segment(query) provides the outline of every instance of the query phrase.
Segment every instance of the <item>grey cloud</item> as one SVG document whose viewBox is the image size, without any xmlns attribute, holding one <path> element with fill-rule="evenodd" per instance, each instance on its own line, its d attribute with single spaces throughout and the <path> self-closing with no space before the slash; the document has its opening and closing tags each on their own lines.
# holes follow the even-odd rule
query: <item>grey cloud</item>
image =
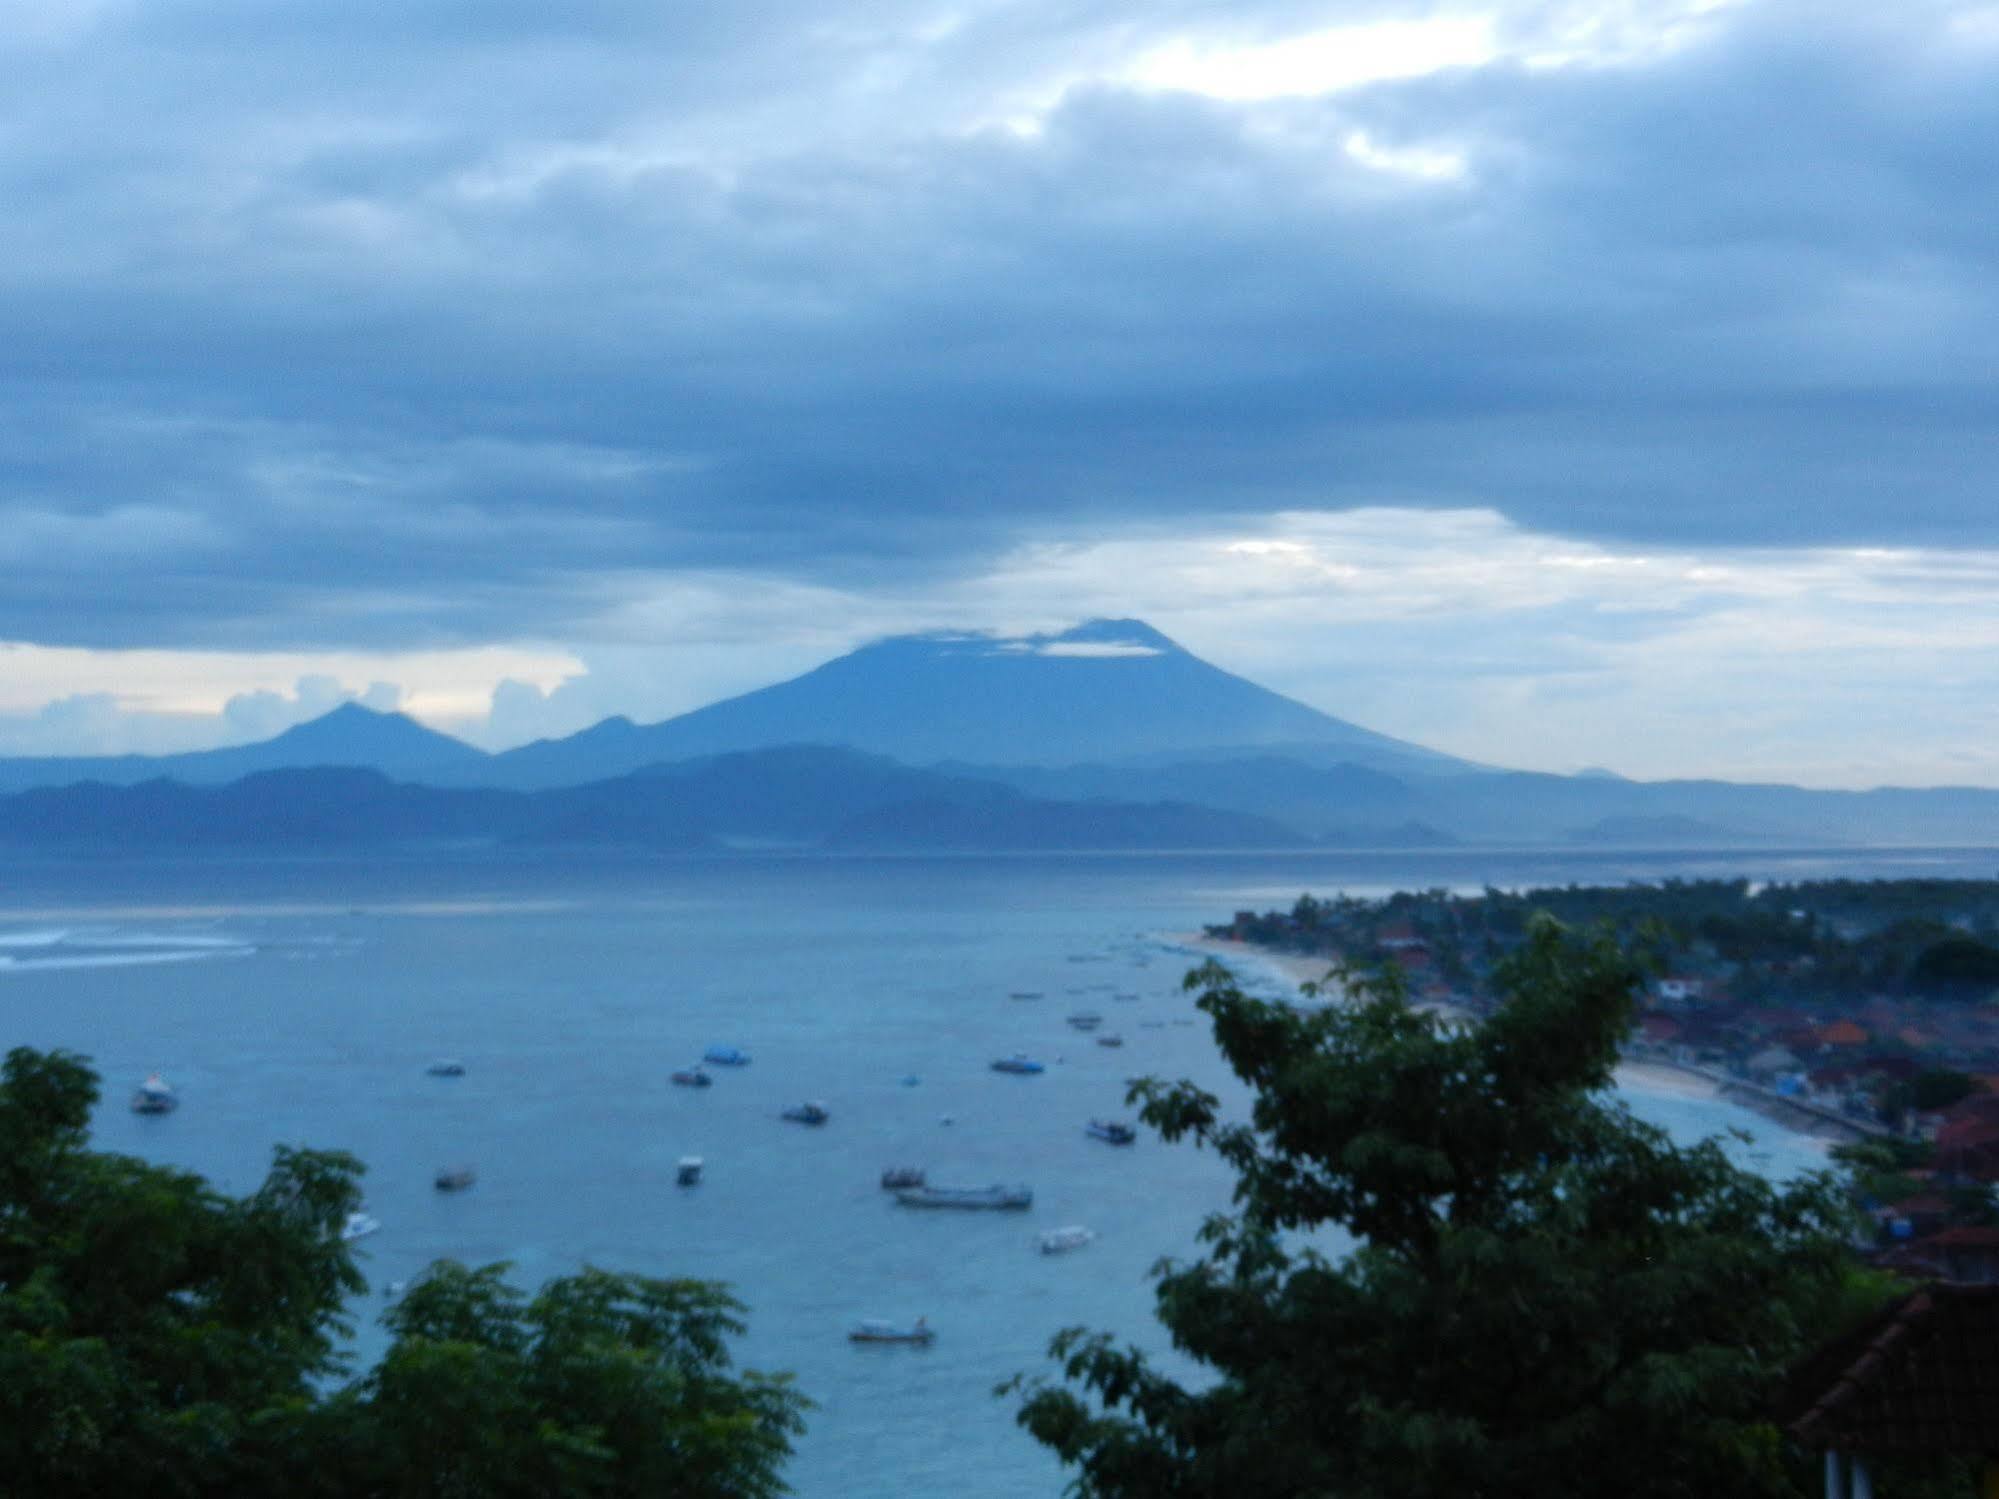
<svg viewBox="0 0 1999 1499">
<path fill-rule="evenodd" d="M 1993 197 L 1999 57 L 1941 45 L 1950 7 L 1747 6 L 1709 43 L 1639 68 L 1538 71 L 1502 65 L 1329 96 L 1246 105 L 1079 85 L 1029 138 L 967 125 L 1070 67 L 1108 64 L 1190 25 L 1253 39 L 1328 20 L 1320 7 L 978 5 L 926 43 L 927 6 L 264 6 L 212 3 L 121 9 L 67 44 L 15 44 L 30 83 L 0 109 L 0 186 L 21 209 L 0 226 L 1 525 L 89 538 L 126 516 L 172 516 L 184 543 L 135 557 L 31 543 L 0 601 L 0 637 L 79 643 L 402 644 L 584 629 L 605 567 L 752 567 L 847 585 L 965 569 L 1024 537 L 1368 501 L 1488 504 L 1552 532 L 1704 542 L 1994 541 Z M 1420 182 L 1372 171 L 1344 153 L 1355 129 L 1384 145 L 1462 149 L 1465 181 Z"/>
</svg>

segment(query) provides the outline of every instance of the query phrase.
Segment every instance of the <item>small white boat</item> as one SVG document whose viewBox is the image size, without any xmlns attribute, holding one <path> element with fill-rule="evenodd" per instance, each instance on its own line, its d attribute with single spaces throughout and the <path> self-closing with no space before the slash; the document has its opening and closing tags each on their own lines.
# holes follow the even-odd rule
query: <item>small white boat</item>
<svg viewBox="0 0 1999 1499">
<path fill-rule="evenodd" d="M 925 1318 L 919 1316 L 913 1324 L 900 1324 L 881 1319 L 863 1319 L 849 1331 L 849 1340 L 858 1343 L 927 1345 L 934 1340 L 935 1332 L 929 1327 Z"/>
<path fill-rule="evenodd" d="M 678 1159 L 676 1174 L 677 1183 L 682 1186 L 696 1185 L 701 1181 L 704 1164 L 703 1158 L 699 1156 L 684 1156 Z"/>
<path fill-rule="evenodd" d="M 341 1230 L 340 1235 L 343 1241 L 351 1242 L 379 1231 L 382 1226 L 379 1220 L 364 1212 L 356 1211 L 349 1214 Z"/>
<path fill-rule="evenodd" d="M 1017 1053 L 1008 1057 L 993 1061 L 990 1065 L 992 1070 L 1000 1072 L 1021 1075 L 1039 1074 L 1045 1070 L 1043 1064 L 1035 1061 L 1023 1054 Z"/>
<path fill-rule="evenodd" d="M 1047 1255 L 1068 1252 L 1085 1246 L 1094 1241 L 1096 1235 L 1094 1231 L 1082 1225 L 1070 1225 L 1046 1230 L 1037 1236 L 1037 1245 L 1042 1254 Z"/>
<path fill-rule="evenodd" d="M 735 1067 L 746 1066 L 751 1062 L 750 1055 L 733 1045 L 717 1044 L 709 1046 L 704 1054 L 704 1060 L 711 1064 Z"/>
<path fill-rule="evenodd" d="M 178 1098 L 174 1091 L 157 1072 L 148 1076 L 131 1097 L 131 1107 L 134 1112 L 144 1114 L 164 1114 L 172 1112 L 178 1105 Z"/>
</svg>

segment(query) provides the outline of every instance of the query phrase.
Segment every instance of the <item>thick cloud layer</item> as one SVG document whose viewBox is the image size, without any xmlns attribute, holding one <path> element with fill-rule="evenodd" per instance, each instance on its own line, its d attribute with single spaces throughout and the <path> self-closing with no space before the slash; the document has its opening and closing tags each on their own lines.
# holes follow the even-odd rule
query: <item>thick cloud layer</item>
<svg viewBox="0 0 1999 1499">
<path fill-rule="evenodd" d="M 1544 533 L 1682 546 L 1999 543 L 1992 503 L 1999 23 L 1973 3 L 1526 4 L 1454 21 L 1421 4 L 768 1 L 721 6 L 226 0 L 25 0 L 0 14 L 0 398 L 0 639 L 103 647 L 358 648 L 576 637 L 602 618 L 606 570 L 733 570 L 846 593 L 973 576 L 1024 544 L 1359 505 L 1482 506 Z M 1385 20 L 1320 47 L 1326 92 L 1295 39 Z"/>
</svg>

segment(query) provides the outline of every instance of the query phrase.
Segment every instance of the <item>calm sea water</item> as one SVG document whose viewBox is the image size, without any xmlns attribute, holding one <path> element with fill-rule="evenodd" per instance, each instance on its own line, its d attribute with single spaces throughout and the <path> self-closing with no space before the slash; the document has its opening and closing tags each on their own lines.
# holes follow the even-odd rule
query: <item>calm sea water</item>
<svg viewBox="0 0 1999 1499">
<path fill-rule="evenodd" d="M 399 861 L 0 863 L 0 1013 L 5 1044 L 73 1048 L 93 1057 L 106 1083 L 97 1143 L 199 1171 L 233 1192 L 254 1187 L 276 1142 L 347 1148 L 368 1161 L 367 1207 L 385 1226 L 361 1245 L 372 1291 L 358 1303 L 357 1359 L 380 1352 L 382 1291 L 438 1257 L 509 1262 L 526 1285 L 584 1264 L 727 1280 L 752 1310 L 742 1363 L 792 1371 L 818 1406 L 790 1474 L 801 1495 L 1052 1495 L 1063 1476 L 991 1390 L 1012 1373 L 1044 1369 L 1046 1340 L 1069 1323 L 1107 1329 L 1174 1360 L 1152 1315 L 1148 1268 L 1163 1255 L 1191 1255 L 1201 1216 L 1227 1206 L 1229 1179 L 1206 1154 L 1149 1140 L 1118 1150 L 1083 1135 L 1089 1117 L 1120 1114 L 1127 1075 L 1189 1077 L 1243 1104 L 1178 982 L 1191 961 L 1172 938 L 1244 906 L 1286 904 L 1298 894 L 1727 874 L 1789 879 L 1821 874 L 1990 876 L 1993 852 L 1792 857 L 1459 852 L 1418 855 L 524 862 Z M 1777 1175 L 1818 1163 L 1818 1147 L 1720 1103 L 1631 1092 L 1632 1107 L 1689 1140 L 1733 1125 L 1750 1132 L 1743 1158 Z M 877 1185 L 884 1166 L 924 1165 L 935 1182 L 1031 1184 L 1030 1213 L 940 1214 L 900 1209 Z M 920 1316 L 941 1333 L 932 1349 L 853 1348 L 844 1335 L 854 1318 Z M 754 1055 L 701 1092 L 670 1085 L 667 1074 L 722 1041 Z M 157 1069 L 182 1093 L 177 1114 L 143 1119 L 123 1107 L 131 1086 Z M 1034 1252 L 1037 1231 L 1072 1222 L 1095 1228 L 1098 1242 L 1064 1257 Z M 1102 1049 L 1064 1023 L 1078 1009 L 1098 1010 L 1126 1045 Z M 784 1105 L 824 1099 L 833 1121 L 817 1130 L 779 1121 Z M 480 1177 L 468 1193 L 435 1193 L 436 1168 L 469 1161 Z M 1034 1078 L 991 1073 L 989 1060 L 1021 1050 L 1049 1064 Z M 703 1185 L 674 1185 L 677 1157 L 705 1157 Z M 438 1056 L 462 1058 L 464 1078 L 426 1076 Z"/>
</svg>

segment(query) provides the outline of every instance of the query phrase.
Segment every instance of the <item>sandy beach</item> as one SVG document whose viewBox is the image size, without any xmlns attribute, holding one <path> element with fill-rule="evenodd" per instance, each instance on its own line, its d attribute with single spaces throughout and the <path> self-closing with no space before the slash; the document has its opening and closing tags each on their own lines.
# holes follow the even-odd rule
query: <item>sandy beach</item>
<svg viewBox="0 0 1999 1499">
<path fill-rule="evenodd" d="M 1626 1089 L 1693 1099 L 1711 1099 L 1719 1096 L 1720 1090 L 1717 1084 L 1705 1074 L 1669 1064 L 1649 1061 L 1624 1061 L 1617 1067 L 1615 1075 L 1618 1086 Z"/>
<path fill-rule="evenodd" d="M 1283 975 L 1299 986 L 1309 983 L 1324 983 L 1333 965 L 1331 959 L 1286 953 L 1230 939 L 1211 937 L 1201 933 L 1177 934 L 1173 940 L 1186 948 L 1224 959 L 1253 962 Z"/>
</svg>

